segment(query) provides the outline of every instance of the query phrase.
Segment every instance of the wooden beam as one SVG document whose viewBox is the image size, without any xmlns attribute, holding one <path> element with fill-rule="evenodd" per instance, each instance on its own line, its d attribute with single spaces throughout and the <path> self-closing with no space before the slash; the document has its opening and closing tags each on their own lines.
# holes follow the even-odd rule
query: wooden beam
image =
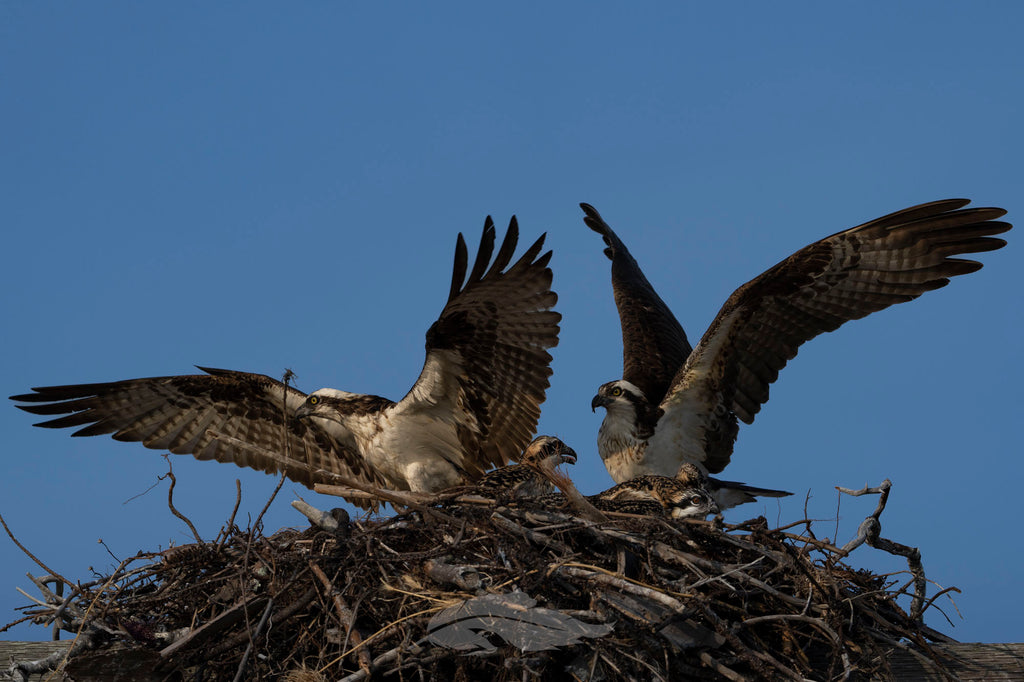
<svg viewBox="0 0 1024 682">
<path fill-rule="evenodd" d="M 934 649 L 950 656 L 943 663 L 948 671 L 964 682 L 989 682 L 1009 680 L 1024 680 L 1024 643 L 955 643 L 933 645 Z M 913 682 L 943 681 L 947 679 L 908 651 L 897 649 L 891 652 L 889 660 L 895 680 Z"/>
</svg>

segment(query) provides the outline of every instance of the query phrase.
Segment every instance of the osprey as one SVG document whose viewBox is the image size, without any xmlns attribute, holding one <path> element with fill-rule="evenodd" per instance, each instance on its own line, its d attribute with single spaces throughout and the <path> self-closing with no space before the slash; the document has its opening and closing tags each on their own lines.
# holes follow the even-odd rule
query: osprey
<svg viewBox="0 0 1024 682">
<path fill-rule="evenodd" d="M 575 464 L 577 457 L 573 449 L 557 438 L 549 436 L 539 436 L 532 441 L 524 451 L 517 464 L 502 467 L 487 473 L 475 484 L 479 487 L 494 491 L 503 496 L 509 496 L 513 498 L 533 497 L 553 492 L 554 484 L 544 475 L 543 470 L 551 471 L 561 463 Z"/>
<path fill-rule="evenodd" d="M 719 511 L 718 506 L 710 492 L 698 482 L 694 483 L 664 476 L 644 475 L 619 484 L 609 489 L 586 498 L 593 506 L 602 511 L 658 516 L 667 515 L 673 518 L 701 518 Z M 560 493 L 551 493 L 531 499 L 545 508 L 564 509 L 570 504 L 568 498 Z"/>
<path fill-rule="evenodd" d="M 710 514 L 719 512 L 719 508 L 712 494 L 697 481 L 684 481 L 677 478 L 649 474 L 636 477 L 621 483 L 595 496 L 597 502 L 647 502 L 652 500 L 658 503 L 668 515 L 674 518 L 702 518 Z M 599 508 L 616 512 L 614 505 L 597 506 Z"/>
<path fill-rule="evenodd" d="M 50 428 L 81 427 L 73 436 L 109 434 L 116 440 L 141 442 L 145 447 L 277 473 L 310 487 L 339 475 L 378 487 L 430 492 L 478 479 L 486 470 L 520 453 L 534 432 L 551 373 L 548 349 L 557 345 L 560 315 L 552 309 L 558 297 L 551 289 L 550 250 L 542 255 L 543 235 L 510 267 L 519 236 L 515 216 L 493 261 L 496 234 L 493 221 L 487 217 L 474 264 L 467 278 L 468 252 L 461 232 L 457 237 L 454 267 L 447 303 L 426 334 L 426 358 L 421 374 L 401 401 L 326 388 L 308 395 L 282 382 L 258 374 L 200 367 L 205 374 L 134 379 L 114 382 L 34 388 L 32 393 L 11 397 L 30 404 L 17 406 L 36 415 L 65 415 L 36 425 Z"/>
<path fill-rule="evenodd" d="M 621 482 L 647 473 L 674 477 L 685 462 L 698 466 L 701 474 L 718 473 L 729 463 L 740 420 L 749 425 L 769 396 L 769 386 L 803 343 L 852 320 L 949 284 L 949 278 L 981 269 L 981 263 L 952 256 L 1000 249 L 1006 242 L 990 235 L 1005 233 L 1012 225 L 996 220 L 1007 212 L 999 208 L 964 208 L 970 200 L 948 199 L 908 208 L 825 238 L 807 246 L 737 289 L 727 300 L 695 349 L 691 348 L 677 320 L 647 280 L 625 246 L 592 206 L 582 203 L 585 224 L 603 237 L 611 265 L 614 297 L 620 318 L 623 341 L 623 378 L 601 385 L 591 405 L 607 409 L 598 434 L 598 451 L 614 481 Z M 722 509 L 744 501 L 732 483 L 707 479 Z M 741 494 L 786 494 L 741 486 Z"/>
</svg>

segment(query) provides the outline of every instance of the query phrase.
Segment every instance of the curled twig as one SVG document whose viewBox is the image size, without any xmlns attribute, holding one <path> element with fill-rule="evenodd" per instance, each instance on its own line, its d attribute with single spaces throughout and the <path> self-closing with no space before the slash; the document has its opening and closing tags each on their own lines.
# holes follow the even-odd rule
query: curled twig
<svg viewBox="0 0 1024 682">
<path fill-rule="evenodd" d="M 168 506 L 173 515 L 186 523 L 192 533 L 194 538 L 197 543 L 203 542 L 194 525 L 187 517 L 176 509 L 173 502 L 173 493 L 176 483 L 176 478 L 173 473 L 173 469 L 169 454 L 164 454 L 163 456 L 168 465 L 168 469 L 167 473 L 159 478 L 168 478 L 170 481 L 168 492 Z"/>
</svg>

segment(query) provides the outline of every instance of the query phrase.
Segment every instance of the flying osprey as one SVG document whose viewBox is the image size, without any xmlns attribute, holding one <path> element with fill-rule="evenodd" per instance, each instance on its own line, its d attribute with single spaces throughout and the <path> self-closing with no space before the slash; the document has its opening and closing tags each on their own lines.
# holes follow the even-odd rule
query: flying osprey
<svg viewBox="0 0 1024 682">
<path fill-rule="evenodd" d="M 309 395 L 264 375 L 199 367 L 207 374 L 133 379 L 116 382 L 34 388 L 32 392 L 11 399 L 32 404 L 17 406 L 35 415 L 66 415 L 36 425 L 50 428 L 83 427 L 72 436 L 111 434 L 115 440 L 140 441 L 145 447 L 230 463 L 272 473 L 281 472 L 292 480 L 310 487 L 319 482 L 332 482 L 334 473 L 382 488 L 430 492 L 478 479 L 486 470 L 519 454 L 532 437 L 551 374 L 549 349 L 557 344 L 560 314 L 552 310 L 558 297 L 551 289 L 550 250 L 542 255 L 543 235 L 510 267 L 519 236 L 515 217 L 492 263 L 496 234 L 493 220 L 487 218 L 474 264 L 467 277 L 468 253 L 462 234 L 458 235 L 448 302 L 426 333 L 426 361 L 412 389 L 399 401 L 325 388 Z"/>
<path fill-rule="evenodd" d="M 575 464 L 577 457 L 575 452 L 558 438 L 543 435 L 534 439 L 524 451 L 517 464 L 502 467 L 489 472 L 476 482 L 476 486 L 515 498 L 532 497 L 553 492 L 554 485 L 541 470 L 551 470 L 562 463 Z"/>
<path fill-rule="evenodd" d="M 1012 225 L 996 220 L 1006 212 L 998 208 L 964 208 L 969 200 L 951 199 L 914 206 L 824 238 L 804 248 L 736 290 L 725 303 L 696 348 L 692 350 L 679 323 L 654 290 L 623 243 L 590 204 L 582 204 L 586 225 L 603 236 L 612 265 L 612 284 L 623 335 L 623 379 L 601 385 L 591 407 L 607 408 L 598 436 L 598 451 L 614 481 L 621 482 L 645 474 L 676 475 L 683 463 L 693 463 L 704 473 L 718 473 L 729 463 L 740 420 L 749 424 L 769 396 L 769 386 L 803 343 L 842 324 L 948 284 L 950 277 L 977 271 L 982 264 L 952 256 L 996 250 L 1006 242 L 990 236 L 1008 231 Z M 722 509 L 735 504 L 723 490 L 717 490 L 716 499 Z M 708 479 L 709 487 L 728 488 L 732 484 Z"/>
</svg>

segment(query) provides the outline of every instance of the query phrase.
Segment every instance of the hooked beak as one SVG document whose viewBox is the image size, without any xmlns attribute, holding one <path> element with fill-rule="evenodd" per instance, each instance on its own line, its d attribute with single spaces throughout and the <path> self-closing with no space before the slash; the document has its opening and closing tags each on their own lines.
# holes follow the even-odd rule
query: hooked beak
<svg viewBox="0 0 1024 682">
<path fill-rule="evenodd" d="M 605 407 L 609 404 L 610 400 L 600 394 L 598 394 L 593 397 L 591 404 L 592 412 L 596 412 L 596 407 Z"/>
<path fill-rule="evenodd" d="M 566 445 L 566 450 L 560 454 L 560 463 L 575 464 L 577 461 L 577 456 L 574 450 Z"/>
</svg>

